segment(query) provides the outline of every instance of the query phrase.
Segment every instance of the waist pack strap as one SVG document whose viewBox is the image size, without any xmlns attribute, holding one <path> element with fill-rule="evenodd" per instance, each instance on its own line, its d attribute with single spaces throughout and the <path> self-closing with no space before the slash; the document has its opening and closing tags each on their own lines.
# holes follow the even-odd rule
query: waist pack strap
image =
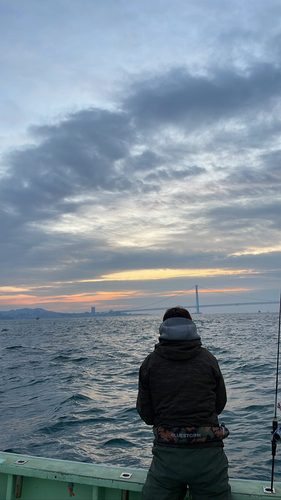
<svg viewBox="0 0 281 500">
<path fill-rule="evenodd" d="M 187 427 L 175 427 L 171 429 L 167 429 L 161 426 L 153 428 L 156 443 L 184 444 L 197 443 L 216 441 L 220 441 L 225 438 L 229 435 L 229 431 L 224 424 L 218 426 Z"/>
</svg>

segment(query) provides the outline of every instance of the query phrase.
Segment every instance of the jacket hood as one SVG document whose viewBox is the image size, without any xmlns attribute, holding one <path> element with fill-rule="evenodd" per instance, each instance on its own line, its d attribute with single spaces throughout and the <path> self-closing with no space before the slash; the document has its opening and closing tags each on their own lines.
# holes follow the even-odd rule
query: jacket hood
<svg viewBox="0 0 281 500">
<path fill-rule="evenodd" d="M 159 332 L 160 333 L 159 340 L 172 341 L 183 341 L 200 340 L 200 337 L 197 332 L 196 326 L 193 321 L 185 318 L 178 317 L 174 317 L 166 320 L 160 325 Z"/>
</svg>

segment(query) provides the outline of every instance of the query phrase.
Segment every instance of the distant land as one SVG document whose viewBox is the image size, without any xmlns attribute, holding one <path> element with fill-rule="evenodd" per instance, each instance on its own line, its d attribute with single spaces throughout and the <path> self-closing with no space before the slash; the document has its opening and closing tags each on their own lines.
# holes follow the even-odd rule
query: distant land
<svg viewBox="0 0 281 500">
<path fill-rule="evenodd" d="M 62 318 L 89 317 L 89 318 L 109 316 L 130 316 L 133 314 L 124 313 L 120 311 L 98 312 L 92 313 L 88 312 L 80 313 L 65 313 L 50 311 L 40 308 L 31 309 L 29 308 L 25 308 L 21 309 L 6 311 L 0 311 L 0 320 L 5 320 L 28 319 L 35 319 L 58 318 Z"/>
</svg>

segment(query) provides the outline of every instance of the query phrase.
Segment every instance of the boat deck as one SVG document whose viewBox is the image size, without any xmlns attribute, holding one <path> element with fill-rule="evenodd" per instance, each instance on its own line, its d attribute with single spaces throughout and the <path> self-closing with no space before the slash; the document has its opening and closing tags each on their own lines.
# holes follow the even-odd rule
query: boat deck
<svg viewBox="0 0 281 500">
<path fill-rule="evenodd" d="M 96 464 L 76 462 L 14 454 L 10 453 L 0 452 L 0 500 L 13 500 L 18 497 L 24 500 L 68 500 L 72 498 L 79 500 L 140 500 L 142 487 L 146 477 L 146 470 L 109 466 Z M 270 497 L 277 500 L 281 500 L 281 483 L 274 483 L 275 493 L 265 493 L 263 488 L 270 487 L 270 482 L 248 480 L 230 480 L 233 500 L 258 500 Z"/>
</svg>

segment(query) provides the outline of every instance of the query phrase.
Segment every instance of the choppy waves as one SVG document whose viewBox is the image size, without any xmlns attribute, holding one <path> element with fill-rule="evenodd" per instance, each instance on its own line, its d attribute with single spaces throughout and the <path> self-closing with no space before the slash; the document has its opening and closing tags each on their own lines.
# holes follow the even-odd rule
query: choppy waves
<svg viewBox="0 0 281 500">
<path fill-rule="evenodd" d="M 47 320 L 33 321 L 8 321 L 0 323 L 0 340 L 1 378 L 0 403 L 3 410 L 0 415 L 1 432 L 0 445 L 1 450 L 65 459 L 125 466 L 147 468 L 151 462 L 152 430 L 141 421 L 135 409 L 139 365 L 158 340 L 159 317 L 138 316 L 140 317 Z M 269 479 L 271 471 L 271 429 L 274 407 L 278 318 L 276 314 L 201 315 L 195 318 L 203 343 L 218 359 L 226 382 L 228 394 L 228 404 L 221 417 L 231 431 L 225 445 L 232 477 Z M 281 474 L 278 470 L 279 459 L 277 450 L 276 479 L 281 479 Z"/>
</svg>

